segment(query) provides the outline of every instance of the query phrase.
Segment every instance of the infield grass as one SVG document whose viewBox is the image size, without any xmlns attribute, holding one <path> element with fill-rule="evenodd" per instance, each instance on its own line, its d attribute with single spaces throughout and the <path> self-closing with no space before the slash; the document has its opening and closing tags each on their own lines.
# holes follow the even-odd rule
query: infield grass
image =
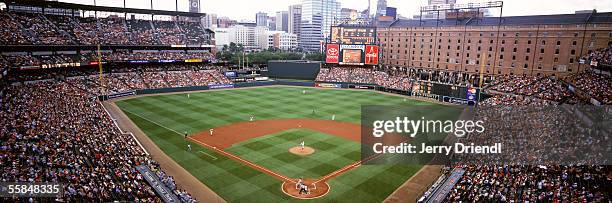
<svg viewBox="0 0 612 203">
<path fill-rule="evenodd" d="M 332 114 L 336 114 L 336 120 L 356 123 L 360 123 L 360 115 L 361 105 L 432 106 L 439 109 L 438 113 L 459 116 L 461 109 L 454 107 L 419 101 L 368 91 L 357 91 L 278 86 L 189 93 L 189 99 L 186 93 L 139 97 L 115 102 L 131 119 L 167 154 L 183 167 L 229 202 L 265 202 L 296 201 L 280 191 L 281 181 L 193 143 L 191 152 L 187 151 L 187 142 L 182 135 L 185 131 L 191 134 L 210 128 L 248 120 L 251 114 L 258 120 L 289 118 L 331 119 Z M 309 175 L 319 177 L 353 162 L 359 159 L 359 144 L 321 133 L 301 130 L 290 130 L 281 133 L 247 140 L 227 150 L 289 177 Z M 380 202 L 421 168 L 421 165 L 365 165 L 351 170 L 330 180 L 331 192 L 325 196 L 313 201 L 336 202 L 356 201 L 361 202 Z M 296 145 L 301 141 L 293 140 L 281 140 L 286 135 L 308 136 L 314 143 L 323 141 L 333 146 L 319 148 L 313 155 L 321 156 L 304 163 L 298 160 L 291 160 L 289 155 L 280 151 L 289 149 L 283 145 Z M 344 153 L 338 153 L 338 149 L 356 147 L 357 153 L 349 150 Z M 270 161 L 260 161 L 271 157 L 275 158 Z M 301 94 L 305 88 L 308 94 Z"/>
<path fill-rule="evenodd" d="M 283 132 L 256 138 L 241 142 L 227 149 L 227 151 L 246 159 L 252 162 L 288 177 L 295 178 L 305 177 L 315 179 L 321 177 L 355 162 L 360 159 L 360 147 L 359 143 L 335 136 L 317 132 L 306 129 L 292 129 Z M 302 156 L 290 153 L 288 149 L 298 146 L 304 140 L 305 145 L 315 149 L 315 153 L 307 156 Z"/>
</svg>

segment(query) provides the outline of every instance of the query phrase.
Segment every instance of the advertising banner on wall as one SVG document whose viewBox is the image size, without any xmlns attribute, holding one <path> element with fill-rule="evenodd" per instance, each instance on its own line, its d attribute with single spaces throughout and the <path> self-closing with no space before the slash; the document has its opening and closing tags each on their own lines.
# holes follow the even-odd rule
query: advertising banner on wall
<svg viewBox="0 0 612 203">
<path fill-rule="evenodd" d="M 327 44 L 326 47 L 326 63 L 338 63 L 339 61 L 339 55 L 340 51 L 339 46 L 338 44 Z"/>
<path fill-rule="evenodd" d="M 317 83 L 316 82 L 315 87 L 326 88 L 341 88 L 341 84 L 327 83 Z"/>
<path fill-rule="evenodd" d="M 208 85 L 209 89 L 221 89 L 230 88 L 234 88 L 234 85 L 232 84 L 217 84 L 213 85 Z"/>
<path fill-rule="evenodd" d="M 370 65 L 378 65 L 378 59 L 379 55 L 378 54 L 379 50 L 378 46 L 367 45 L 366 48 L 365 60 L 365 64 Z"/>
<path fill-rule="evenodd" d="M 470 101 L 475 101 L 477 94 L 476 96 L 477 91 L 475 87 L 468 87 L 467 90 L 467 100 Z"/>
</svg>

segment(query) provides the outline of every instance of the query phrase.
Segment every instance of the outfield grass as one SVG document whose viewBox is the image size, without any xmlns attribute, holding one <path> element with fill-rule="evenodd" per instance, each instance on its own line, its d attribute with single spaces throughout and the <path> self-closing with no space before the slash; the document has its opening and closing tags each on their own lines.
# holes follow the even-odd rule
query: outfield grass
<svg viewBox="0 0 612 203">
<path fill-rule="evenodd" d="M 301 118 L 330 119 L 332 114 L 336 114 L 336 120 L 356 123 L 360 123 L 360 113 L 361 105 L 381 105 L 428 106 L 437 108 L 439 114 L 459 115 L 460 109 L 451 107 L 368 91 L 356 91 L 291 87 L 264 87 L 258 88 L 200 92 L 187 94 L 177 94 L 141 97 L 116 102 L 119 107 L 167 154 L 183 167 L 229 202 L 273 202 L 294 200 L 281 192 L 279 180 L 204 148 L 194 143 L 192 153 L 186 150 L 187 141 L 180 135 L 185 132 L 194 133 L 210 128 L 248 120 L 251 115 L 255 115 L 255 119 L 260 120 L 284 118 Z M 421 168 L 421 165 L 406 165 L 384 166 L 360 166 L 329 181 L 331 189 L 329 194 L 315 201 L 340 201 L 359 200 L 359 202 L 379 202 L 383 200 L 399 186 Z M 347 163 L 359 155 L 353 153 L 324 157 L 320 159 L 334 160 L 330 163 L 321 161 L 313 161 L 303 168 L 295 167 L 296 162 L 301 165 L 301 162 L 288 160 L 285 154 L 274 154 L 262 149 L 265 153 L 252 153 L 258 149 L 255 143 L 279 142 L 284 133 L 310 134 L 301 130 L 281 132 L 278 136 L 266 136 L 243 142 L 227 150 L 251 160 L 257 160 L 267 156 L 275 156 L 283 162 L 262 162 L 258 163 L 292 178 L 294 174 L 308 173 L 314 176 L 319 176 L 338 167 L 334 158 L 343 157 L 342 163 Z M 346 140 L 347 143 L 330 142 L 338 145 L 316 152 L 322 155 L 333 153 L 335 147 L 352 147 L 351 141 Z M 341 139 L 322 134 L 314 133 L 312 140 Z M 284 143 L 294 145 L 298 143 L 292 140 Z M 302 94 L 303 89 L 307 90 L 307 94 Z M 286 166 L 273 166 L 280 163 Z M 311 114 L 314 107 L 316 114 Z M 245 150 L 250 145 L 252 150 Z M 213 155 L 215 159 L 206 154 Z"/>
</svg>

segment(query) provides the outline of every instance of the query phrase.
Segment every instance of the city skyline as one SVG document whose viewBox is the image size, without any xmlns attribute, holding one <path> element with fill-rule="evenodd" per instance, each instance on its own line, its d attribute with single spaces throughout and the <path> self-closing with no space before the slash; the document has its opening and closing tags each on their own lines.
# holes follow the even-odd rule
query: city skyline
<svg viewBox="0 0 612 203">
<path fill-rule="evenodd" d="M 612 1 L 601 0 L 571 1 L 545 0 L 532 1 L 526 0 L 505 0 L 504 6 L 503 16 L 539 15 L 560 14 L 568 14 L 573 13 L 578 10 L 587 10 L 596 9 L 600 12 L 612 12 Z M 264 12 L 271 16 L 275 15 L 276 11 L 288 11 L 288 6 L 301 3 L 301 0 L 262 0 L 255 3 L 250 0 L 228 0 L 224 1 L 212 0 L 200 0 L 201 4 L 201 12 L 217 14 L 220 17 L 227 17 L 237 20 L 248 20 L 255 21 L 255 14 L 258 12 Z M 416 0 L 416 2 L 409 2 L 401 0 L 387 0 L 387 6 L 393 7 L 397 7 L 397 14 L 406 17 L 411 17 L 419 14 L 419 7 L 427 5 L 428 0 Z M 361 11 L 367 9 L 367 0 L 339 0 L 342 8 L 349 8 Z M 174 1 L 152 0 L 155 10 L 176 10 Z M 150 8 L 150 4 L 151 0 L 131 0 L 126 2 L 126 7 L 137 8 Z M 123 5 L 123 0 L 96 0 L 97 4 L 103 6 L 114 6 Z M 183 11 L 188 11 L 188 0 L 178 0 L 178 10 Z M 95 0 L 59 0 L 65 2 L 84 4 L 93 4 Z M 481 0 L 457 0 L 457 3 L 485 2 Z M 377 1 L 371 1 L 371 13 L 375 13 Z M 492 14 L 496 16 L 499 15 L 498 9 L 493 9 Z M 241 5 L 239 8 L 233 5 Z M 555 5 L 553 8 L 549 5 Z"/>
</svg>

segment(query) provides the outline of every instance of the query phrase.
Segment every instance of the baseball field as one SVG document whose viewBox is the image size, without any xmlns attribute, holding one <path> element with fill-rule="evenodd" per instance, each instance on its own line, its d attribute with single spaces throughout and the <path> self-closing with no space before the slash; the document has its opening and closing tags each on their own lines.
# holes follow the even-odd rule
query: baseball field
<svg viewBox="0 0 612 203">
<path fill-rule="evenodd" d="M 316 201 L 332 202 L 354 200 L 361 202 L 381 202 L 420 169 L 423 165 L 360 165 L 360 117 L 362 105 L 396 105 L 412 107 L 427 106 L 442 109 L 435 112 L 457 117 L 462 109 L 370 91 L 358 91 L 331 89 L 320 89 L 284 86 L 265 87 L 146 96 L 116 101 L 117 106 L 166 154 L 228 202 L 273 202 L 317 198 Z M 299 177 L 309 184 L 312 195 L 296 195 L 295 184 Z M 299 147 L 303 141 L 306 149 Z"/>
</svg>

